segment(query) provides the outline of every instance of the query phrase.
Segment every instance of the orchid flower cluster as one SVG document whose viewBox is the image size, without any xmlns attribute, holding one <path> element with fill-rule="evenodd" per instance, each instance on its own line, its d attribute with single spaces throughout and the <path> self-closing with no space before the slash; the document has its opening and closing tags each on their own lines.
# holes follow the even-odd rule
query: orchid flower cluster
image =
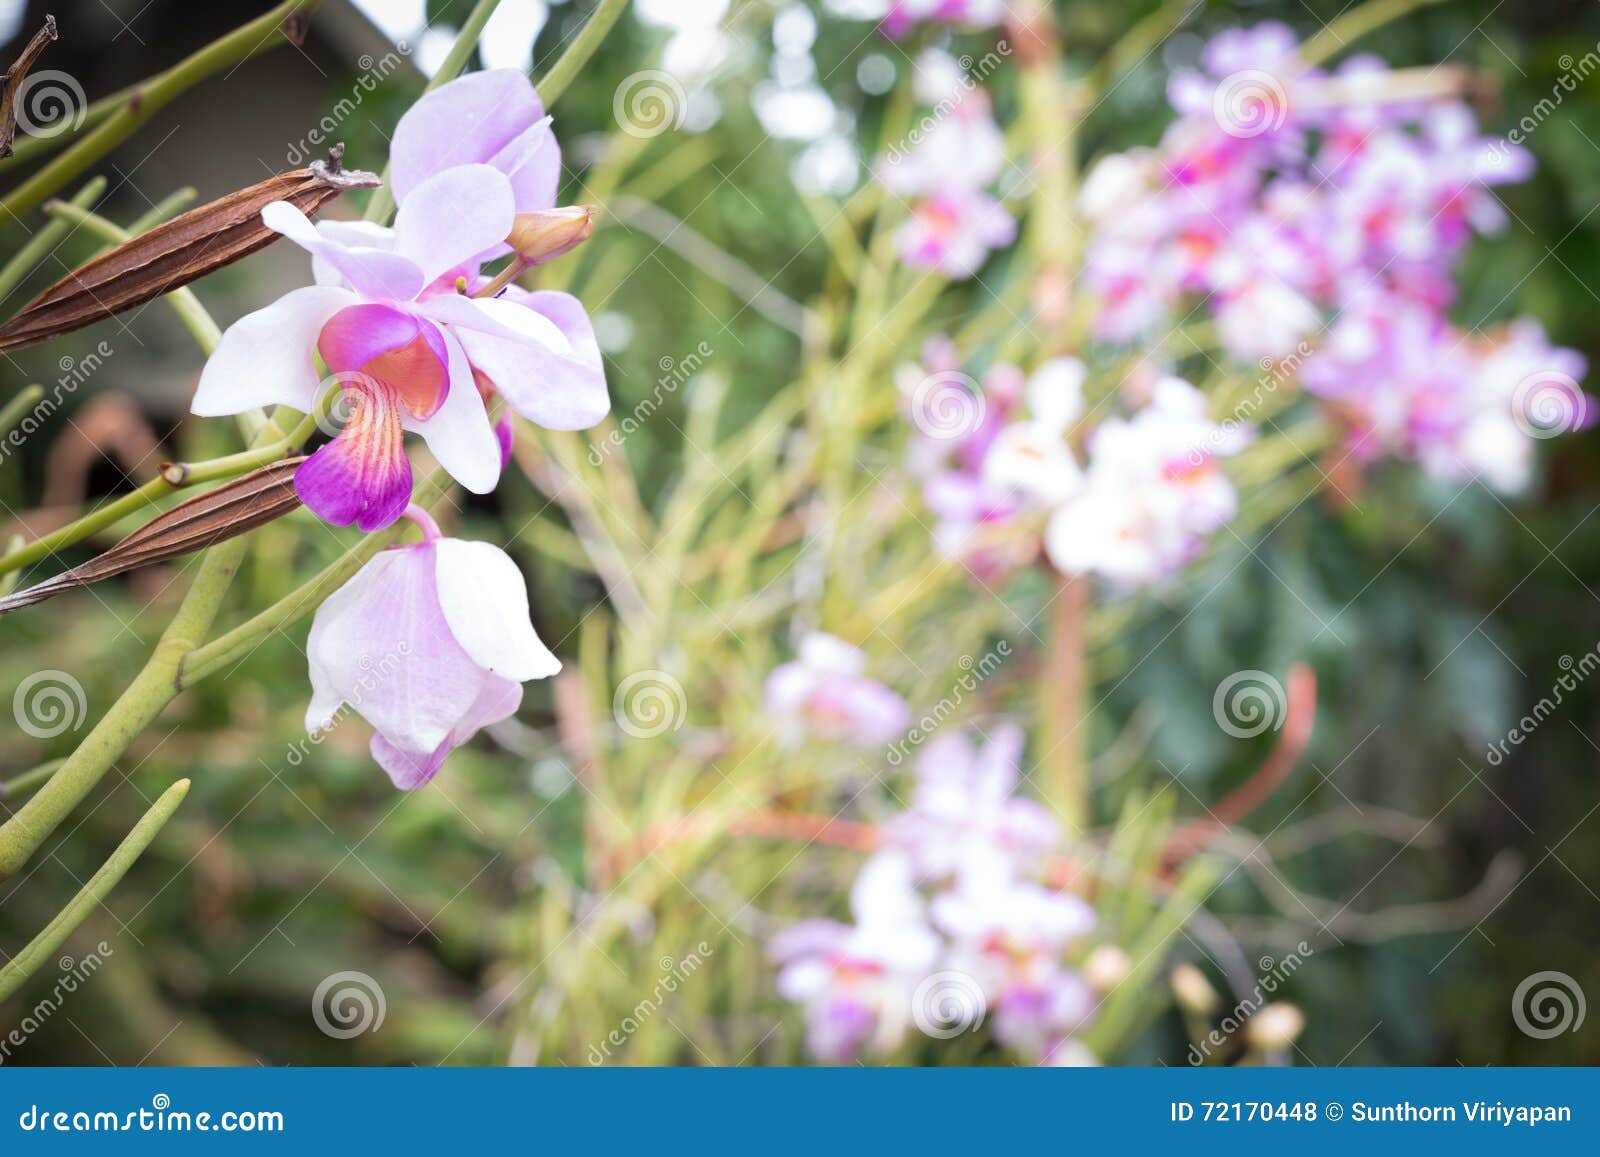
<svg viewBox="0 0 1600 1157">
<path fill-rule="evenodd" d="M 1030 1064 L 1096 1064 L 1074 1033 L 1091 1020 L 1098 1000 L 1095 987 L 1067 960 L 1079 956 L 1096 919 L 1087 903 L 1049 882 L 1050 854 L 1061 842 L 1056 820 L 1038 803 L 1016 796 L 1023 742 L 1021 729 L 1007 723 L 980 745 L 964 732 L 931 739 L 918 758 L 911 806 L 881 826 L 882 847 L 865 862 L 849 894 L 853 924 L 821 919 L 806 920 L 777 933 L 768 948 L 779 966 L 778 992 L 804 1009 L 809 1050 L 820 1060 L 835 1064 L 895 1051 L 912 1027 L 938 1040 L 954 1037 L 989 1017 L 995 1042 Z"/>
<path fill-rule="evenodd" d="M 1531 175 L 1532 155 L 1509 141 L 1480 137 L 1471 109 L 1451 97 L 1420 95 L 1376 57 L 1359 55 L 1329 74 L 1300 63 L 1296 38 L 1281 24 L 1222 32 L 1205 46 L 1198 69 L 1172 75 L 1168 99 L 1179 116 L 1156 147 L 1107 156 L 1089 173 L 1079 203 L 1092 232 L 1084 277 L 1097 298 L 1094 335 L 1115 342 L 1147 341 L 1200 306 L 1209 311 L 1224 351 L 1243 362 L 1292 360 L 1300 382 L 1324 403 L 1346 433 L 1349 454 L 1361 462 L 1386 453 L 1417 461 L 1431 475 L 1453 482 L 1479 477 L 1504 492 L 1522 490 L 1532 478 L 1534 439 L 1574 429 L 1595 416 L 1579 385 L 1585 363 L 1575 352 L 1552 348 L 1536 322 L 1522 321 L 1488 334 L 1464 332 L 1449 322 L 1457 260 L 1474 236 L 1499 231 L 1507 217 L 1491 189 Z"/>
<path fill-rule="evenodd" d="M 923 366 L 901 368 L 900 385 L 911 400 L 917 432 L 910 449 L 912 471 L 921 477 L 924 502 L 938 518 L 935 540 L 944 556 L 960 559 L 985 583 L 1032 559 L 1041 545 L 1051 564 L 1063 574 L 1096 575 L 1117 589 L 1152 585 L 1182 570 L 1237 511 L 1237 495 L 1219 462 L 1247 444 L 1253 432 L 1247 425 L 1213 423 L 1207 416 L 1204 394 L 1188 383 L 1170 375 L 1135 374 L 1122 387 L 1129 413 L 1092 419 L 1085 406 L 1086 365 L 1077 358 L 1057 357 L 1041 363 L 1030 376 L 1005 362 L 990 368 L 968 402 L 981 417 L 956 428 L 923 420 L 917 397 L 926 382 L 943 382 L 945 390 L 959 390 L 954 349 L 947 340 L 937 338 L 925 348 Z M 1039 514 L 1045 516 L 1042 533 L 1028 529 Z"/>
<path fill-rule="evenodd" d="M 591 228 L 587 210 L 554 208 L 562 158 L 547 117 L 529 79 L 514 69 L 468 74 L 424 96 L 401 118 L 393 139 L 389 170 L 398 210 L 393 228 L 364 222 L 312 222 L 288 202 L 273 202 L 261 212 L 265 224 L 311 254 L 313 282 L 229 326 L 203 371 L 192 408 L 199 415 L 236 414 L 275 403 L 314 413 L 329 381 L 341 389 L 349 417 L 336 436 L 299 465 L 294 486 L 305 505 L 328 523 L 377 532 L 407 515 L 423 529 L 423 542 L 383 550 L 317 610 L 308 647 L 313 695 L 306 722 L 312 732 L 329 728 L 347 703 L 375 727 L 371 753 L 401 789 L 428 783 L 450 750 L 517 710 L 524 681 L 550 676 L 561 666 L 532 630 L 525 582 L 512 560 L 496 546 L 443 538 L 431 518 L 412 504 L 413 478 L 403 433 L 419 434 L 441 467 L 473 494 L 492 491 L 512 451 L 509 413 L 492 424 L 489 406 L 499 398 L 516 413 L 549 429 L 576 430 L 600 422 L 609 406 L 600 352 L 583 305 L 566 293 L 527 291 L 484 273 L 484 263 L 508 257 L 513 274 L 572 248 Z M 382 659 L 382 680 L 367 673 Z"/>
<path fill-rule="evenodd" d="M 936 49 L 927 49 L 916 61 L 915 93 L 920 103 L 932 107 L 904 150 L 896 146 L 880 159 L 877 175 L 883 187 L 899 195 L 915 198 L 910 215 L 897 234 L 900 259 L 909 268 L 936 271 L 954 281 L 974 276 L 992 251 L 1010 246 L 1016 237 L 1016 221 L 989 191 L 1006 164 L 1004 139 L 993 117 L 992 101 L 986 91 L 972 82 L 955 59 Z"/>
</svg>

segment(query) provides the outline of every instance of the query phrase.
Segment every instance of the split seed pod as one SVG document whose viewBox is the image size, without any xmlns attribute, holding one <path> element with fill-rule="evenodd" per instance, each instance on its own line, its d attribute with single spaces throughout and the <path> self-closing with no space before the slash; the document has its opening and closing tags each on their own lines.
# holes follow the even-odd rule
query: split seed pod
<svg viewBox="0 0 1600 1157">
<path fill-rule="evenodd" d="M 124 242 L 62 278 L 0 328 L 0 352 L 7 352 L 76 330 L 167 294 L 261 249 L 280 237 L 261 221 L 261 210 L 272 201 L 287 201 L 309 215 L 347 189 L 376 187 L 381 181 L 376 174 L 340 168 L 337 148 L 329 162 L 315 162 L 308 168 L 283 173 L 189 211 Z"/>
</svg>

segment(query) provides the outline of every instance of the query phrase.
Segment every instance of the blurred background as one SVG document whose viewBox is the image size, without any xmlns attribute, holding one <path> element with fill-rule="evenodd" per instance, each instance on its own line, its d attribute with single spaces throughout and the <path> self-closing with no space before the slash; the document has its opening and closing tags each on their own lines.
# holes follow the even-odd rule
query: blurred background
<svg viewBox="0 0 1600 1157">
<path fill-rule="evenodd" d="M 654 767 L 717 763 L 717 718 L 661 738 L 635 774 L 594 790 L 558 730 L 554 687 L 532 687 L 519 719 L 454 756 L 438 790 L 399 796 L 369 762 L 362 723 L 305 742 L 303 625 L 255 651 L 238 672 L 183 694 L 21 877 L 0 882 L 0 949 L 20 946 L 71 896 L 168 782 L 193 777 L 189 802 L 70 947 L 76 960 L 107 944 L 103 967 L 5 1063 L 595 1064 L 594 1048 L 669 963 L 702 943 L 713 961 L 604 1063 L 783 1063 L 802 1059 L 798 1019 L 774 995 L 762 937 L 803 914 L 837 910 L 857 854 L 725 840 L 682 860 L 651 861 L 605 905 L 587 846 L 609 828 L 613 845 L 638 825 L 614 809 L 655 789 Z M 1210 598 L 1161 604 L 1096 659 L 1155 653 L 1109 693 L 1092 746 L 1139 734 L 1149 775 L 1181 780 L 1180 812 L 1219 797 L 1254 770 L 1267 746 L 1231 744 L 1213 724 L 1210 692 L 1227 672 L 1310 662 L 1320 677 L 1317 733 L 1291 784 L 1250 820 L 1258 832 L 1313 813 L 1342 835 L 1251 858 L 1209 905 L 1248 958 L 1305 938 L 1317 951 L 1283 989 L 1308 1017 L 1298 1064 L 1600 1064 L 1600 1027 L 1537 1040 L 1513 1023 L 1511 993 L 1531 973 L 1558 969 L 1600 996 L 1600 689 L 1586 682 L 1497 764 L 1486 753 L 1600 638 L 1600 431 L 1547 442 L 1545 476 L 1524 500 L 1442 487 L 1402 468 L 1369 475 L 1356 508 L 1314 498 L 1245 553 L 1223 543 L 1191 586 Z M 816 298 L 828 267 L 815 209 L 865 179 L 859 134 L 876 122 L 908 58 L 844 1 L 640 0 L 560 102 L 555 118 L 569 173 L 563 202 L 591 200 L 593 173 L 620 147 L 641 157 L 605 197 L 610 216 L 562 275 L 596 318 L 617 414 L 659 395 L 664 368 L 688 368 L 625 446 L 643 507 L 658 514 L 695 463 L 683 435 L 714 396 L 719 437 L 752 423 L 793 374 L 802 346 L 784 304 Z M 100 166 L 112 185 L 99 211 L 125 223 L 183 185 L 207 199 L 300 163 L 342 139 L 350 166 L 381 169 L 387 134 L 449 45 L 469 0 L 324 0 L 302 45 L 279 47 L 180 97 Z M 5 391 L 74 373 L 64 354 L 103 341 L 116 351 L 75 387 L 55 423 L 0 466 L 0 520 L 35 528 L 150 475 L 157 462 L 230 448 L 183 417 L 201 362 L 176 320 L 161 308 L 4 359 Z M 1500 190 L 1511 227 L 1472 249 L 1457 314 L 1467 324 L 1521 311 L 1541 318 L 1554 341 L 1600 361 L 1600 83 L 1580 83 L 1526 141 L 1540 165 L 1532 181 Z M 1505 131 L 1600 42 L 1600 11 L 1584 1 L 1472 2 L 1425 8 L 1367 43 L 1397 66 L 1452 60 L 1487 77 L 1478 109 L 1486 132 Z M 9 59 L 50 11 L 63 33 L 45 62 L 79 80 L 91 101 L 168 65 L 268 7 L 254 0 L 0 0 L 0 57 Z M 0 621 L 0 698 L 43 667 L 73 672 L 95 717 L 135 672 L 172 606 L 174 569 L 161 568 Z M 1308 35 L 1345 8 L 1344 0 L 1197 3 L 1182 28 L 1113 92 L 1082 133 L 1087 153 L 1155 141 L 1165 123 L 1164 78 L 1218 28 L 1274 17 Z M 466 504 L 463 525 L 536 527 L 510 547 L 530 576 L 539 631 L 564 654 L 594 644 L 585 622 L 606 591 L 589 569 L 552 552 L 537 526 L 571 522 L 515 471 L 495 496 Z M 486 32 L 481 64 L 540 73 L 587 14 L 581 1 L 506 0 Z M 304 279 L 301 253 L 278 245 L 199 284 L 197 291 L 223 325 Z M 323 1032 L 307 1007 L 320 982 L 347 969 L 377 977 L 386 1003 L 382 1028 L 347 1041 Z M 617 134 L 618 86 L 646 68 L 675 76 L 687 96 L 681 128 L 648 142 Z M 1072 69 L 1082 73 L 1153 3 L 1077 0 L 1058 7 Z M 292 581 L 293 523 L 271 529 L 237 585 L 245 597 L 274 598 Z M 0 781 L 71 750 L 74 733 L 42 739 L 0 728 Z M 1175 1064 L 1186 1042 L 1176 1013 L 1155 1015 L 1117 1061 Z M 81 237 L 6 304 L 8 312 L 93 249 Z M 0 1010 L 0 1030 L 23 1017 L 54 980 L 50 968 Z M 1179 936 L 1173 955 L 1222 972 L 1212 937 Z M 659 634 L 698 662 L 691 607 Z M 938 645 L 937 621 L 903 644 L 915 658 Z M 1123 788 L 1107 781 L 1096 802 L 1102 820 L 1116 813 Z M 747 275 L 769 287 L 749 301 L 736 288 Z M 8 253 L 24 234 L 3 222 Z"/>
</svg>

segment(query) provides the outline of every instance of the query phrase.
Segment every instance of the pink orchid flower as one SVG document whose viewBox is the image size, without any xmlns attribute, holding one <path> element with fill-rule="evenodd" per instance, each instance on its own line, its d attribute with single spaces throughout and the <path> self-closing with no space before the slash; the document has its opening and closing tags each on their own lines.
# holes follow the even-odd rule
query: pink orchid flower
<svg viewBox="0 0 1600 1157">
<path fill-rule="evenodd" d="M 800 642 L 798 659 L 773 669 L 764 688 L 765 703 L 781 742 L 795 745 L 810 737 L 826 741 L 847 741 L 863 747 L 888 742 L 906 730 L 911 712 L 905 701 L 890 689 L 865 674 L 866 656 L 861 650 L 833 636 L 817 632 Z"/>
<path fill-rule="evenodd" d="M 311 253 L 317 285 L 297 290 L 230 326 L 203 371 L 192 408 L 200 416 L 234 414 L 259 406 L 282 403 L 309 413 L 320 389 L 313 354 L 320 355 L 350 402 L 350 419 L 339 435 L 300 466 L 295 485 L 304 503 L 330 523 L 374 531 L 395 522 L 409 501 L 413 474 L 403 446 L 402 430 L 419 433 L 441 466 L 470 491 L 487 494 L 497 484 L 506 442 L 490 426 L 483 395 L 498 390 L 517 413 L 553 429 L 579 429 L 599 421 L 609 408 L 600 354 L 582 306 L 567 295 L 508 290 L 494 299 L 475 299 L 458 291 L 481 284 L 476 260 L 502 242 L 512 228 L 516 197 L 511 178 L 488 164 L 466 164 L 437 173 L 408 189 L 392 230 L 364 223 L 311 223 L 295 206 L 279 201 L 263 209 L 263 222 Z"/>
<path fill-rule="evenodd" d="M 315 735 L 334 726 L 348 705 L 376 728 L 369 747 L 374 758 L 401 790 L 423 786 L 434 777 L 447 755 L 483 727 L 511 716 L 521 703 L 522 682 L 555 675 L 561 664 L 539 639 L 530 621 L 526 585 L 513 560 L 492 544 L 444 538 L 428 515 L 414 506 L 406 513 L 424 529 L 424 542 L 384 549 L 316 610 L 307 645 L 313 694 L 306 716 L 306 728 Z"/>
<path fill-rule="evenodd" d="M 441 172 L 460 165 L 485 164 L 504 174 L 511 183 L 515 213 L 549 209 L 555 205 L 561 169 L 561 153 L 544 108 L 528 76 L 516 69 L 501 69 L 467 74 L 421 97 L 400 119 L 391 144 L 390 179 L 396 202 L 403 206 L 412 193 Z M 508 252 L 500 238 L 481 255 L 485 260 Z"/>
</svg>

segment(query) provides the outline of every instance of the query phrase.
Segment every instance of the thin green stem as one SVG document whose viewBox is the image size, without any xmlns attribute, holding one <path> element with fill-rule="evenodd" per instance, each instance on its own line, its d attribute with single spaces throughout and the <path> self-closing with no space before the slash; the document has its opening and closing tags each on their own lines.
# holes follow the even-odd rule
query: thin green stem
<svg viewBox="0 0 1600 1157">
<path fill-rule="evenodd" d="M 501 0 L 479 0 L 465 22 L 439 68 L 431 78 L 424 92 L 431 91 L 459 75 L 468 62 L 480 39 L 485 26 Z M 389 167 L 386 163 L 382 173 L 382 184 L 371 196 L 364 215 L 366 221 L 386 224 L 395 210 L 395 202 L 389 184 Z"/>
<path fill-rule="evenodd" d="M 136 87 L 115 112 L 0 201 L 0 221 L 25 216 L 119 145 L 168 103 L 204 79 L 233 66 L 287 38 L 283 23 L 291 16 L 314 9 L 321 0 L 285 0 L 275 8 L 206 46 L 151 80 Z"/>
<path fill-rule="evenodd" d="M 1391 22 L 1436 3 L 1441 0 L 1369 0 L 1369 2 L 1339 16 L 1303 45 L 1298 55 L 1305 65 L 1313 67 L 1344 50 L 1352 43 Z"/>
<path fill-rule="evenodd" d="M 536 86 L 540 97 L 547 111 L 553 105 L 588 62 L 627 7 L 628 0 L 599 0 L 586 24 Z"/>
<path fill-rule="evenodd" d="M 52 220 L 33 234 L 30 239 L 0 271 L 0 302 L 4 301 L 38 264 L 42 261 L 65 239 L 72 229 L 71 222 L 58 218 Z M 69 202 L 75 208 L 86 209 L 97 201 L 104 192 L 108 181 L 103 177 L 94 177 Z"/>
<path fill-rule="evenodd" d="M 40 401 L 44 396 L 44 388 L 37 384 L 31 384 L 22 390 L 0 410 L 0 436 L 9 433 L 22 419 L 25 413 Z"/>
<path fill-rule="evenodd" d="M 138 235 L 175 216 L 185 209 L 197 199 L 198 192 L 193 186 L 181 188 L 164 198 L 145 213 L 128 225 L 127 232 L 131 235 Z"/>
<path fill-rule="evenodd" d="M 307 415 L 290 435 L 261 447 L 195 463 L 176 463 L 165 466 L 157 477 L 95 510 L 54 531 L 0 557 L 0 575 L 29 565 L 85 539 L 154 503 L 159 499 L 180 489 L 201 483 L 233 477 L 273 462 L 299 448 L 315 428 L 315 416 Z"/>
<path fill-rule="evenodd" d="M 46 762 L 0 783 L 0 800 L 14 799 L 30 792 L 49 779 L 66 760 L 58 758 Z"/>
<path fill-rule="evenodd" d="M 60 913 L 0 970 L 0 1001 L 4 1001 L 21 987 L 33 973 L 53 957 L 60 946 L 105 899 L 168 821 L 189 791 L 191 780 L 183 779 L 170 786 L 136 824 L 110 857 Z"/>
</svg>

